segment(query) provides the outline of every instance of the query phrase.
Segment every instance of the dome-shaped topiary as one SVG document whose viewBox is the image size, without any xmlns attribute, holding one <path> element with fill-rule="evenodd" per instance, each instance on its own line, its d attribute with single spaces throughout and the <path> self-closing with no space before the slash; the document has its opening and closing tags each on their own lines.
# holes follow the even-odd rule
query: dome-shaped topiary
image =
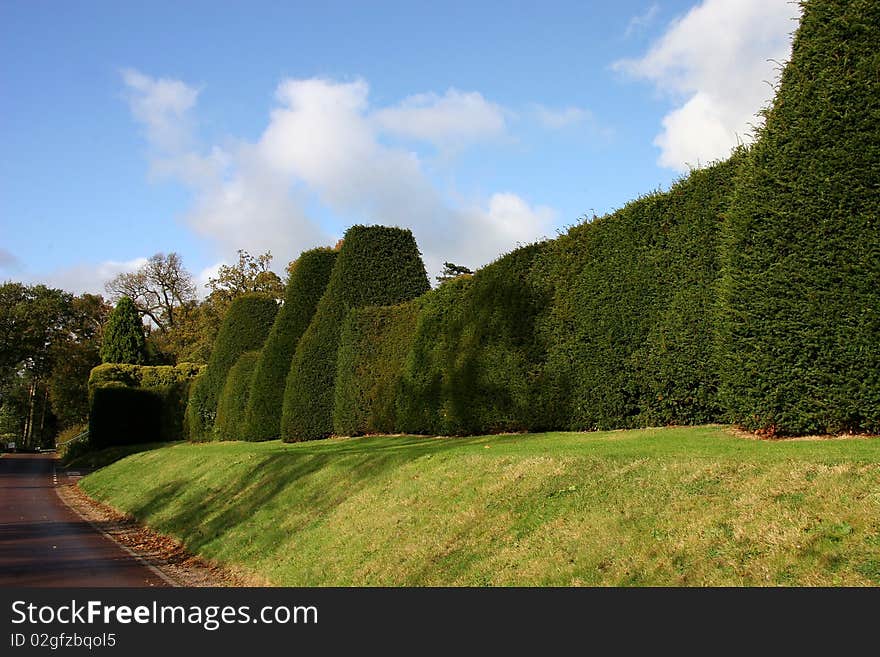
<svg viewBox="0 0 880 657">
<path fill-rule="evenodd" d="M 218 402 L 214 434 L 218 440 L 240 440 L 245 434 L 245 410 L 248 403 L 252 382 L 260 355 L 260 351 L 249 351 L 243 353 L 229 371 Z"/>
<path fill-rule="evenodd" d="M 128 297 L 122 297 L 118 302 L 109 317 L 104 328 L 103 341 L 100 352 L 102 363 L 117 363 L 142 364 L 146 362 L 146 343 L 144 335 L 143 323 L 132 300 Z"/>
<path fill-rule="evenodd" d="M 187 420 L 190 441 L 211 440 L 218 401 L 228 373 L 242 353 L 261 348 L 272 326 L 278 307 L 275 299 L 261 294 L 248 294 L 234 300 L 224 319 L 204 374 L 197 378 L 192 386 L 187 412 Z"/>
<path fill-rule="evenodd" d="M 280 436 L 281 415 L 285 385 L 294 353 L 301 337 L 311 321 L 318 303 L 325 290 L 338 252 L 325 248 L 320 248 L 304 252 L 293 265 L 285 291 L 284 303 L 280 309 L 257 362 L 246 409 L 243 431 L 237 438 L 256 441 L 274 439 Z"/>
<path fill-rule="evenodd" d="M 875 0 L 811 0 L 803 3 L 803 16 L 793 44 L 792 58 L 784 69 L 775 101 L 738 177 L 736 189 L 725 227 L 720 327 L 721 396 L 735 421 L 750 429 L 785 434 L 880 430 L 880 147 L 880 4 Z"/>
<path fill-rule="evenodd" d="M 326 290 L 318 305 L 314 318 L 300 341 L 293 359 L 285 390 L 281 429 L 282 437 L 287 441 L 318 439 L 332 434 L 335 373 L 337 369 L 337 354 L 342 324 L 350 309 L 371 305 L 394 305 L 421 295 L 429 289 L 428 279 L 414 238 L 410 230 L 377 226 L 353 226 L 346 233 Z"/>
</svg>

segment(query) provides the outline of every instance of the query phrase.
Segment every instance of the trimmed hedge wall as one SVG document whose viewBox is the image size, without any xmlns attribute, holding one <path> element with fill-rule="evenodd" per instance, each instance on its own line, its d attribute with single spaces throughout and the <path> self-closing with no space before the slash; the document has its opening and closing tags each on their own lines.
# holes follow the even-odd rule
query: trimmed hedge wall
<svg viewBox="0 0 880 657">
<path fill-rule="evenodd" d="M 725 228 L 722 310 L 720 329 L 722 397 L 735 423 L 773 435 L 880 430 L 880 128 L 880 4 L 875 0 L 816 0 L 803 3 L 803 16 L 774 103 L 737 179 L 737 188 Z"/>
<path fill-rule="evenodd" d="M 249 294 L 237 298 L 233 301 L 222 324 L 204 375 L 198 378 L 192 388 L 186 414 L 190 441 L 212 440 L 218 402 L 229 371 L 242 353 L 261 348 L 271 328 L 279 306 L 273 298 L 260 294 Z"/>
<path fill-rule="evenodd" d="M 349 309 L 372 305 L 393 305 L 417 297 L 429 289 L 428 279 L 414 238 L 409 230 L 379 226 L 353 226 L 346 233 L 325 292 L 319 303 L 312 321 L 298 344 L 286 384 L 283 406 L 281 430 L 283 439 L 289 441 L 320 439 L 333 433 L 334 384 L 337 367 L 337 354 L 342 326 Z"/>
<path fill-rule="evenodd" d="M 245 413 L 245 421 L 237 438 L 258 441 L 278 438 L 281 434 L 281 416 L 285 385 L 297 344 L 311 321 L 318 303 L 326 288 L 338 252 L 325 248 L 320 248 L 304 252 L 295 263 L 289 277 L 285 292 L 285 300 L 279 311 L 265 344 L 260 353 Z"/>
<path fill-rule="evenodd" d="M 238 440 L 245 435 L 245 412 L 249 399 L 250 392 L 260 355 L 259 351 L 249 351 L 242 354 L 230 370 L 218 401 L 215 429 L 215 434 L 218 440 Z"/>
<path fill-rule="evenodd" d="M 338 435 L 357 435 L 375 433 L 394 433 L 398 426 L 396 411 L 397 390 L 405 360 L 412 346 L 420 305 L 420 298 L 400 305 L 379 307 L 373 306 L 351 310 L 343 326 L 338 354 L 333 419 L 334 433 Z"/>
<path fill-rule="evenodd" d="M 573 228 L 546 250 L 539 268 L 547 286 L 555 289 L 553 300 L 538 327 L 547 348 L 547 390 L 568 416 L 567 423 L 548 417 L 552 425 L 580 430 L 621 428 L 659 424 L 694 424 L 718 420 L 721 413 L 717 398 L 717 379 L 714 357 L 715 288 L 719 273 L 717 241 L 722 217 L 728 203 L 734 175 L 741 158 L 737 155 L 729 160 L 692 173 L 664 193 L 655 193 L 630 203 L 617 212 Z"/>
<path fill-rule="evenodd" d="M 171 441 L 186 439 L 185 411 L 190 386 L 204 366 L 184 362 L 175 366 L 145 366 L 112 363 L 98 366 L 91 371 L 89 379 L 90 412 L 89 419 L 89 443 L 96 447 L 144 442 Z"/>
<path fill-rule="evenodd" d="M 108 363 L 97 366 L 91 370 L 88 385 L 91 393 L 95 388 L 111 385 L 119 385 L 133 387 L 155 387 L 172 385 L 181 382 L 191 380 L 204 370 L 204 365 L 193 363 L 182 363 L 172 366 L 149 366 L 115 363 Z"/>
<path fill-rule="evenodd" d="M 397 409 L 401 430 L 418 433 L 465 434 L 505 431 L 536 430 L 550 426 L 540 399 L 544 383 L 542 364 L 546 350 L 535 323 L 550 301 L 546 289 L 531 275 L 535 260 L 549 243 L 541 243 L 520 248 L 478 271 L 475 275 L 449 281 L 425 297 L 399 387 Z"/>
</svg>

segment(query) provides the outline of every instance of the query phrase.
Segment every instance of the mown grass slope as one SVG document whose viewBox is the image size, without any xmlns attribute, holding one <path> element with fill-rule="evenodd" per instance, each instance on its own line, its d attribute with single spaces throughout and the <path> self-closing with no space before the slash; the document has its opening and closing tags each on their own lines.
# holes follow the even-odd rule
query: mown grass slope
<svg viewBox="0 0 880 657">
<path fill-rule="evenodd" d="M 734 437 L 718 426 L 590 433 L 549 433 L 458 438 L 372 437 L 295 444 L 267 443 L 180 444 L 135 454 L 88 476 L 80 484 L 89 494 L 183 540 L 189 548 L 205 556 L 247 569 L 282 585 L 880 585 L 880 438 L 770 442 Z"/>
</svg>

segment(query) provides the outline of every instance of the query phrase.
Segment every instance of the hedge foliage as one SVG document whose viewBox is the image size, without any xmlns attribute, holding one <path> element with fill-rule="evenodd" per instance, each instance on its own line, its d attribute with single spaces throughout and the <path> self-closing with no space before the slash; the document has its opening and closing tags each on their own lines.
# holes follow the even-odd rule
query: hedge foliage
<svg viewBox="0 0 880 657">
<path fill-rule="evenodd" d="M 803 16 L 793 44 L 791 62 L 785 67 L 774 103 L 738 177 L 736 191 L 725 227 L 720 329 L 722 399 L 738 424 L 775 435 L 855 431 L 880 432 L 880 149 L 880 8 L 877 0 L 816 0 L 803 3 Z"/>
<path fill-rule="evenodd" d="M 293 356 L 300 339 L 311 321 L 318 303 L 326 288 L 338 252 L 325 248 L 303 252 L 291 269 L 283 302 L 265 344 L 260 353 L 245 413 L 245 422 L 238 437 L 247 440 L 266 440 L 278 438 L 281 434 L 281 414 L 285 387 Z"/>
<path fill-rule="evenodd" d="M 259 294 L 249 294 L 236 298 L 232 303 L 222 324 L 204 375 L 198 378 L 192 387 L 186 414 L 190 440 L 201 441 L 213 439 L 217 405 L 228 373 L 243 352 L 261 349 L 273 323 L 279 307 L 273 298 Z"/>
<path fill-rule="evenodd" d="M 90 392 L 96 388 L 117 385 L 133 387 L 155 387 L 171 385 L 181 382 L 191 380 L 204 370 L 204 365 L 193 363 L 179 363 L 173 366 L 147 366 L 117 363 L 106 363 L 93 368 L 90 373 L 88 384 Z"/>
<path fill-rule="evenodd" d="M 103 341 L 100 350 L 101 360 L 105 363 L 119 363 L 142 364 L 147 361 L 147 351 L 143 325 L 142 321 L 132 300 L 128 297 L 121 297 L 117 303 L 110 315 L 104 327 Z"/>
<path fill-rule="evenodd" d="M 575 227 L 548 248 L 542 267 L 545 279 L 556 290 L 547 316 L 541 323 L 541 331 L 548 348 L 547 369 L 552 375 L 550 385 L 569 418 L 567 427 L 580 430 L 620 428 L 658 424 L 695 424 L 720 419 L 714 350 L 715 287 L 719 276 L 718 235 L 741 156 L 737 155 L 727 161 L 691 173 L 665 193 L 655 193 L 632 202 L 615 213 Z"/>
<path fill-rule="evenodd" d="M 421 300 L 417 299 L 402 304 L 381 307 L 371 306 L 350 311 L 342 329 L 338 354 L 333 413 L 333 428 L 336 435 L 356 435 L 376 433 L 392 433 L 398 430 L 396 407 L 398 388 L 405 360 L 412 346 Z"/>
<path fill-rule="evenodd" d="M 145 366 L 112 363 L 98 366 L 91 371 L 89 379 L 90 412 L 89 419 L 90 444 L 96 447 L 143 442 L 182 440 L 186 438 L 185 410 L 190 386 L 204 366 L 188 363 L 181 363 L 175 366 Z"/>
<path fill-rule="evenodd" d="M 245 410 L 247 406 L 260 354 L 258 351 L 249 351 L 242 354 L 230 370 L 218 401 L 215 429 L 216 438 L 220 440 L 238 440 L 246 435 L 245 420 Z"/>
<path fill-rule="evenodd" d="M 284 440 L 293 441 L 324 438 L 333 432 L 334 385 L 337 368 L 337 354 L 342 325 L 350 309 L 371 305 L 393 305 L 417 297 L 429 289 L 428 279 L 414 238 L 409 230 L 379 226 L 352 226 L 346 233 L 325 292 L 319 303 L 311 323 L 297 346 L 286 384 L 283 406 L 281 432 Z"/>
<path fill-rule="evenodd" d="M 443 284 L 423 298 L 411 350 L 407 357 L 399 386 L 397 405 L 400 429 L 416 433 L 462 434 L 540 429 L 549 426 L 540 399 L 544 382 L 542 365 L 546 351 L 535 325 L 549 299 L 546 290 L 531 273 L 535 260 L 549 243 L 541 243 L 520 248 L 478 271 L 475 275 L 461 277 Z"/>
</svg>

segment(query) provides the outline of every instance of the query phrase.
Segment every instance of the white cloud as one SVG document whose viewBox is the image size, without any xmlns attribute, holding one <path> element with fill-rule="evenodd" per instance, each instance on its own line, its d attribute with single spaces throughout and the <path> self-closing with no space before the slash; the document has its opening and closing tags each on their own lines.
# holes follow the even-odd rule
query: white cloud
<svg viewBox="0 0 880 657">
<path fill-rule="evenodd" d="M 539 122 L 546 128 L 557 130 L 586 121 L 593 121 L 593 115 L 588 111 L 578 107 L 570 106 L 556 109 L 547 107 L 543 105 L 537 104 L 534 107 L 534 113 Z"/>
<path fill-rule="evenodd" d="M 661 151 L 658 164 L 681 171 L 727 156 L 738 141 L 748 141 L 752 125 L 758 122 L 756 114 L 772 97 L 772 88 L 766 83 L 777 78 L 777 64 L 770 60 L 783 61 L 790 56 L 791 37 L 799 11 L 798 5 L 787 0 L 705 0 L 671 25 L 642 58 L 617 61 L 613 66 L 616 70 L 653 82 L 658 90 L 673 97 L 680 105 L 663 119 L 663 130 L 654 141 Z"/>
<path fill-rule="evenodd" d="M 54 288 L 58 288 L 78 295 L 85 293 L 105 295 L 105 284 L 120 273 L 133 272 L 147 263 L 147 258 L 141 257 L 125 261 L 106 261 L 99 263 L 85 263 L 59 269 L 43 274 L 36 274 L 28 276 L 32 283 L 41 283 Z"/>
<path fill-rule="evenodd" d="M 200 91 L 178 80 L 161 78 L 152 78 L 132 69 L 123 69 L 122 74 L 123 80 L 129 93 L 127 97 L 132 112 L 136 119 L 146 127 L 150 144 L 164 151 L 177 151 L 189 147 L 192 124 L 189 111 L 195 106 Z"/>
<path fill-rule="evenodd" d="M 178 80 L 155 79 L 133 70 L 122 73 L 133 118 L 145 125 L 151 150 L 151 174 L 178 180 L 192 191 L 194 203 L 183 219 L 194 231 L 216 243 L 224 254 L 231 255 L 239 248 L 255 253 L 271 250 L 276 257 L 275 263 L 279 268 L 304 249 L 331 240 L 330 236 L 306 216 L 291 190 L 292 181 L 265 161 L 254 146 L 245 142 L 233 142 L 225 147 L 213 146 L 203 154 L 197 149 L 191 112 L 200 91 Z"/>
<path fill-rule="evenodd" d="M 475 237 L 467 243 L 459 246 L 454 255 L 462 261 L 451 258 L 457 263 L 472 267 L 487 263 L 486 254 L 491 254 L 489 261 L 519 245 L 533 242 L 537 237 L 549 235 L 556 216 L 555 210 L 546 206 L 533 206 L 516 194 L 509 192 L 493 194 L 484 205 L 475 205 L 460 212 L 458 229 Z M 429 262 L 432 271 L 440 270 L 443 261 L 451 259 L 440 257 L 440 253 L 431 255 L 439 260 Z"/>
<path fill-rule="evenodd" d="M 642 13 L 632 17 L 628 23 L 624 33 L 624 38 L 628 38 L 644 30 L 653 23 L 659 11 L 659 5 L 653 4 Z"/>
<path fill-rule="evenodd" d="M 397 105 L 376 111 L 373 118 L 384 132 L 400 137 L 428 142 L 439 148 L 458 148 L 470 143 L 491 139 L 502 135 L 506 130 L 505 112 L 500 106 L 487 100 L 478 92 L 463 92 L 451 87 L 442 97 L 432 92 L 409 96 Z"/>
<path fill-rule="evenodd" d="M 223 266 L 231 264 L 225 261 L 224 261 L 220 261 L 204 268 L 195 275 L 196 288 L 196 292 L 199 297 L 202 298 L 206 297 L 208 293 L 207 286 L 210 279 L 215 278 L 219 275 L 219 269 Z"/>
<path fill-rule="evenodd" d="M 184 219 L 196 232 L 221 244 L 227 257 L 240 247 L 256 253 L 271 248 L 279 266 L 298 256 L 300 251 L 317 245 L 335 243 L 335 237 L 304 210 L 312 198 L 347 223 L 377 223 L 412 228 L 432 274 L 437 272 L 445 259 L 474 267 L 487 263 L 519 242 L 529 242 L 550 232 L 551 209 L 533 207 L 513 193 L 498 194 L 468 207 L 448 199 L 426 174 L 418 154 L 409 150 L 384 144 L 380 138 L 384 131 L 429 141 L 445 148 L 504 131 L 500 109 L 484 100 L 480 94 L 451 90 L 443 96 L 424 95 L 410 98 L 393 107 L 374 110 L 369 105 L 369 87 L 363 79 L 347 82 L 316 79 L 285 79 L 276 90 L 276 103 L 265 129 L 255 143 L 239 142 L 230 147 L 206 149 L 206 156 L 193 149 L 156 142 L 153 171 L 179 180 L 191 188 L 195 201 Z M 145 121 L 135 109 L 139 93 L 152 93 L 158 86 L 150 79 L 134 89 L 133 116 Z M 163 102 L 144 101 L 145 106 L 163 106 Z"/>
</svg>

